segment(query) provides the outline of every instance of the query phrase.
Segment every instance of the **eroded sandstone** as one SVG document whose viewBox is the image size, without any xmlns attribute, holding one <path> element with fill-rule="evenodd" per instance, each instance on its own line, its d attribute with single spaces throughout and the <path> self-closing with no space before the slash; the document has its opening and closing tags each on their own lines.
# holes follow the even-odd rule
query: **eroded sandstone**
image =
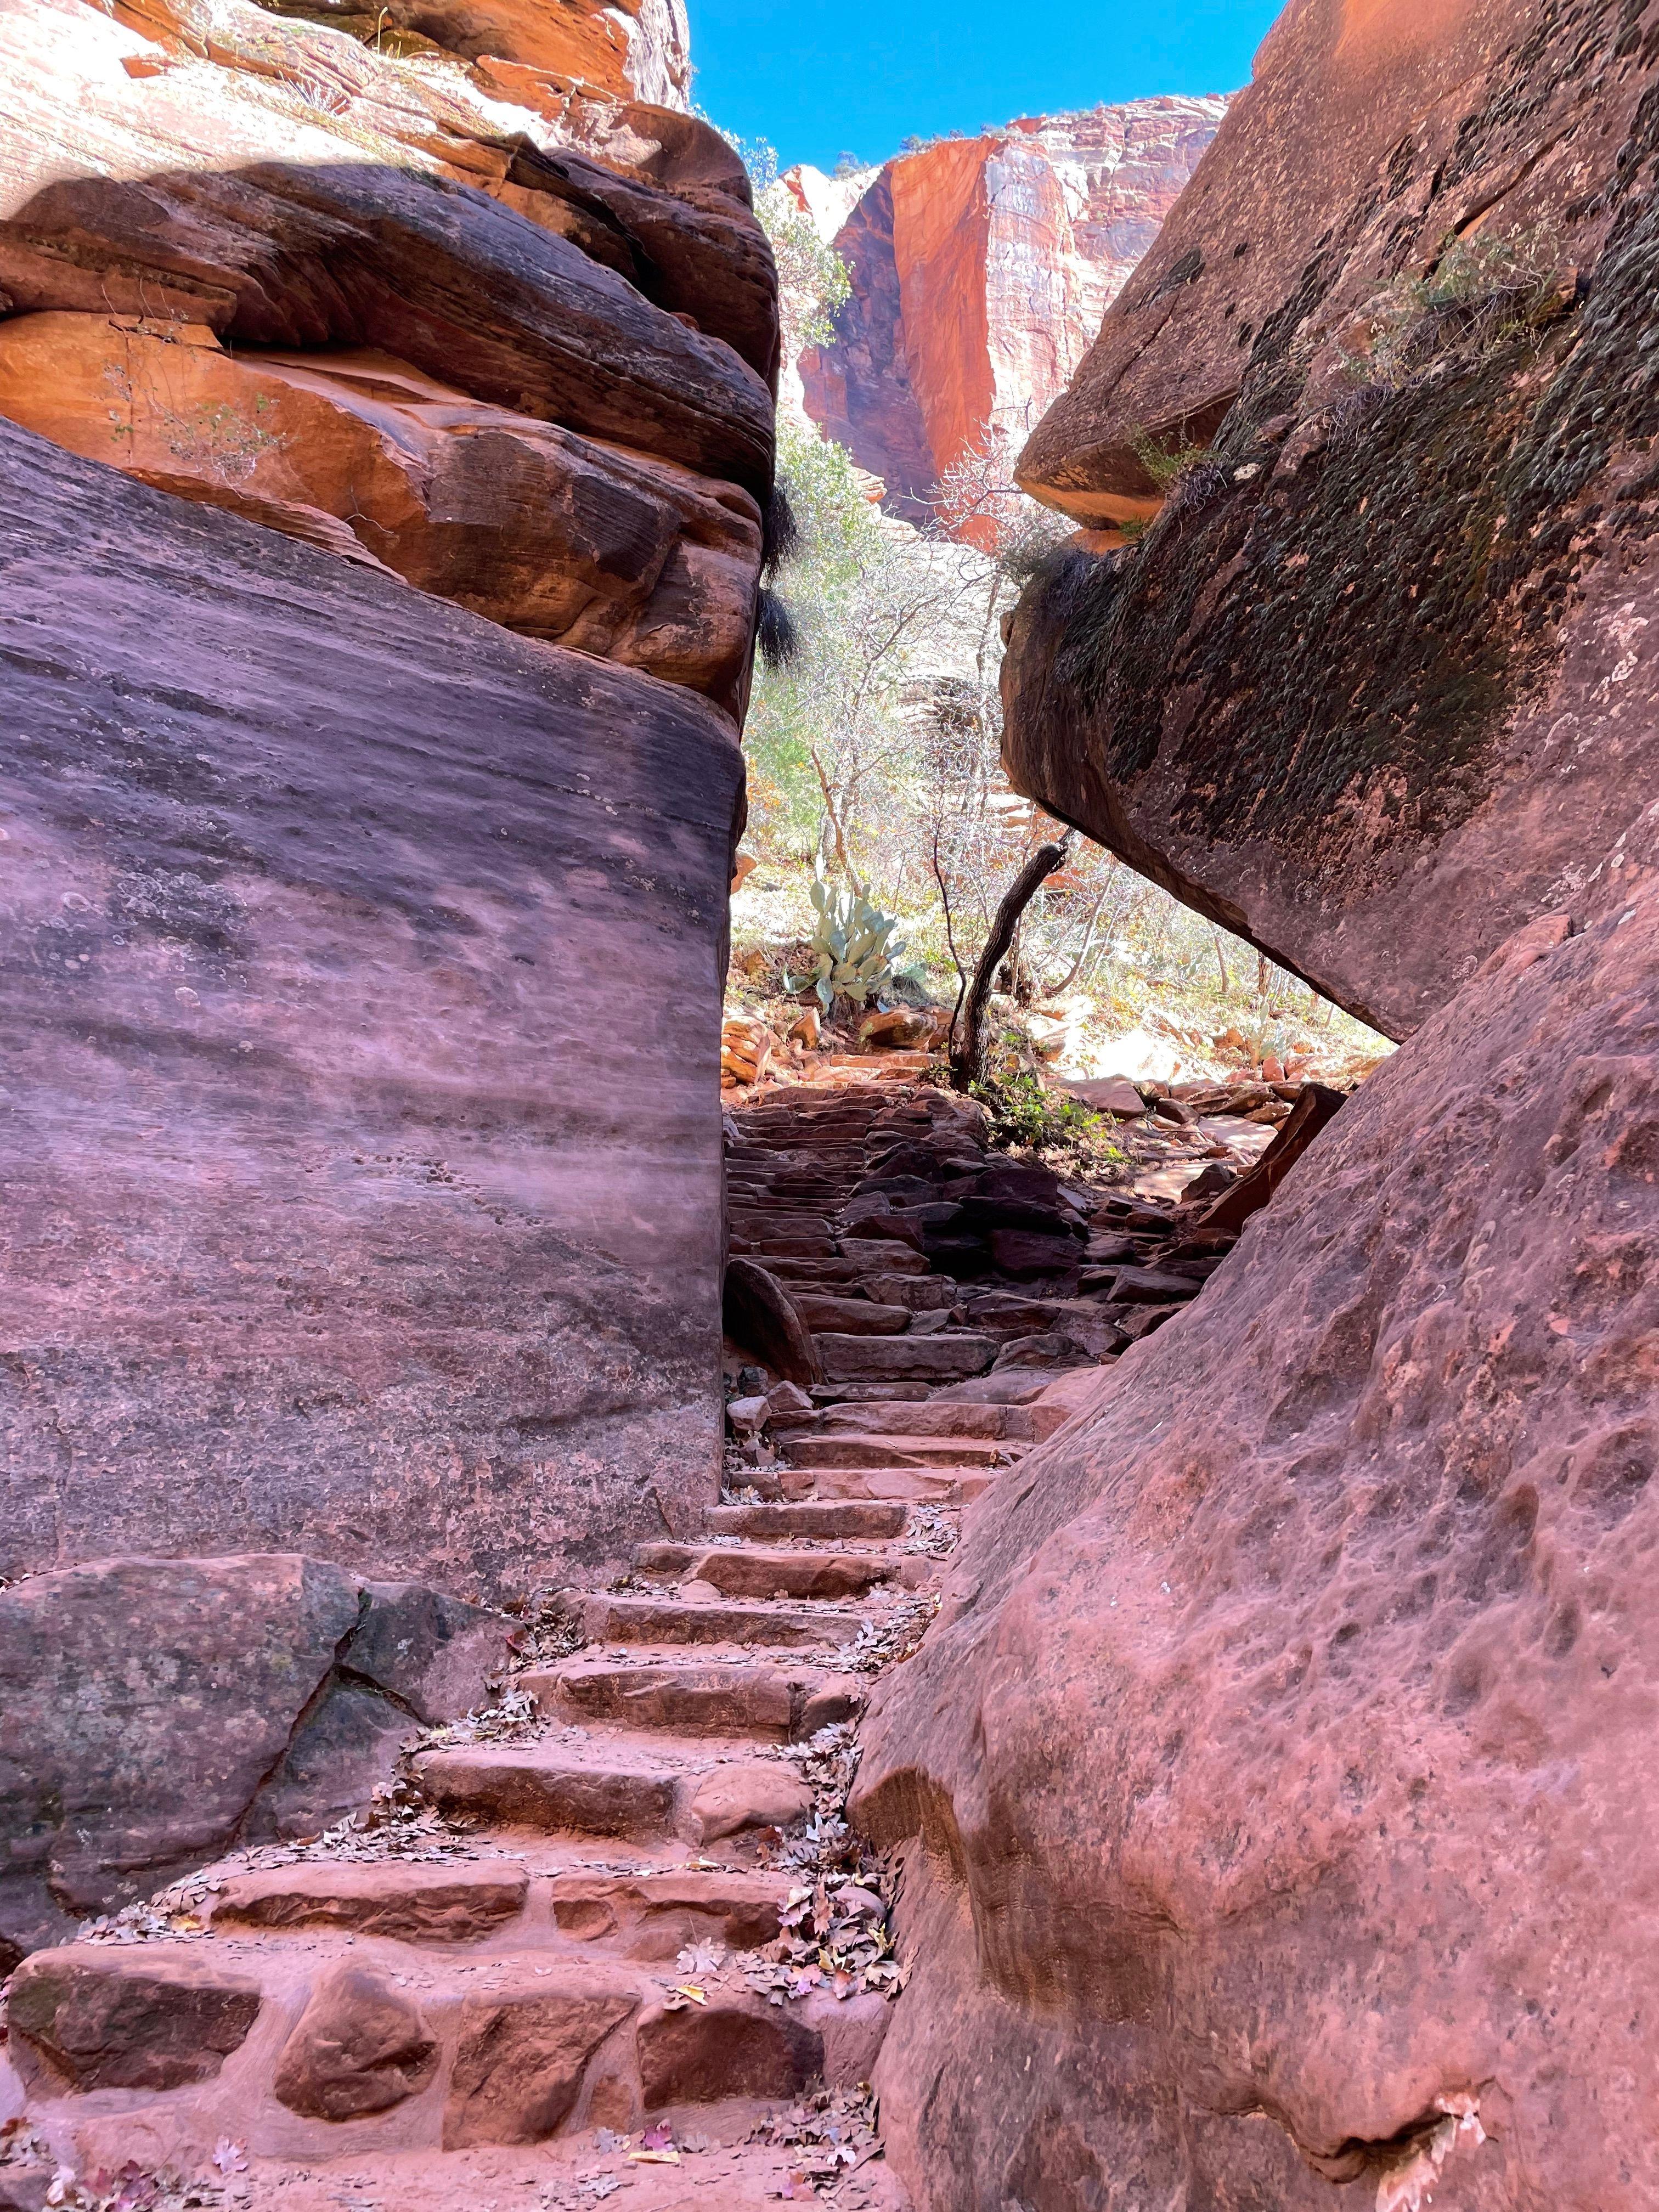
<svg viewBox="0 0 1659 2212">
<path fill-rule="evenodd" d="M 1402 1036 L 1454 994 L 1494 946 L 1540 910 L 1616 913 L 1643 841 L 1653 778 L 1650 441 L 1659 424 L 1653 378 L 1631 336 L 1644 321 L 1655 245 L 1653 46 L 1631 11 L 1605 3 L 1545 10 L 1492 0 L 1439 15 L 1397 0 L 1360 12 L 1305 0 L 1288 11 L 1156 246 L 1108 313 L 1098 343 L 1020 459 L 1021 481 L 1087 525 L 1158 516 L 1132 545 L 1081 538 L 1025 595 L 1005 663 L 1006 763 L 1014 784 L 1387 1032 Z"/>
<path fill-rule="evenodd" d="M 1647 2047 L 1635 2036 L 1659 1938 L 1645 1881 L 1654 1815 L 1645 1743 L 1659 1667 L 1644 1564 L 1655 1532 L 1652 1332 L 1659 1244 L 1659 894 L 1579 930 L 1550 917 L 1519 933 L 1352 1099 L 1260 1213 L 1200 1305 L 1120 1361 L 969 1524 L 943 1614 L 917 1656 L 878 1689 L 854 1811 L 879 1838 L 911 1841 L 902 1921 L 919 1961 L 877 2077 L 906 2174 L 927 2206 L 1219 2201 L 1316 2208 L 1343 2181 L 1395 2204 L 1413 2176 L 1449 2201 L 1508 2209 L 1547 2200 L 1636 2211 L 1655 2191 Z"/>
</svg>

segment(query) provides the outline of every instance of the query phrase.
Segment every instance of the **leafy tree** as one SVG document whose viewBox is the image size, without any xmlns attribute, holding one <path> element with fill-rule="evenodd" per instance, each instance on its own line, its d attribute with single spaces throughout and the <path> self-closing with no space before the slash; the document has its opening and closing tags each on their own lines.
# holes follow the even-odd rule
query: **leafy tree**
<svg viewBox="0 0 1659 2212">
<path fill-rule="evenodd" d="M 785 356 L 794 361 L 806 349 L 828 343 L 834 334 L 834 315 L 851 296 L 851 280 L 844 261 L 820 235 L 814 222 L 779 174 L 777 152 L 767 141 L 734 141 L 750 173 L 757 214 L 771 245 L 777 266 Z"/>
</svg>

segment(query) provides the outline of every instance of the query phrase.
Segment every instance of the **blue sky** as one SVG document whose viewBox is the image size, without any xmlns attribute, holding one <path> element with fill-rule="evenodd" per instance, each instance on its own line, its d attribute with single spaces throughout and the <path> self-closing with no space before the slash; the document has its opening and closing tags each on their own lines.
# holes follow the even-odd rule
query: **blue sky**
<svg viewBox="0 0 1659 2212">
<path fill-rule="evenodd" d="M 724 130 L 775 145 L 783 166 L 806 161 L 830 169 L 844 150 L 872 161 L 896 153 L 902 138 L 1000 124 L 1019 114 L 1079 108 L 1164 93 L 1231 91 L 1248 80 L 1251 57 L 1283 0 L 1074 0 L 1069 6 L 1018 4 L 1013 0 L 690 0 L 696 101 Z"/>
</svg>

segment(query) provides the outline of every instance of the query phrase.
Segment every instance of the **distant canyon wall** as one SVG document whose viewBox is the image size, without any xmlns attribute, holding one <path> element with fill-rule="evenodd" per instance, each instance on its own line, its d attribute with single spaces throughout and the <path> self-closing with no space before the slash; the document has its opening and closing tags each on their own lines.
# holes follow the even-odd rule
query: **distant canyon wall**
<svg viewBox="0 0 1659 2212">
<path fill-rule="evenodd" d="M 798 368 L 807 415 L 885 484 L 891 509 L 917 520 L 932 486 L 994 427 L 1019 443 L 1062 391 L 1097 334 L 1104 311 L 1150 246 L 1221 122 L 1225 99 L 1167 97 L 1051 118 L 1029 118 L 973 140 L 945 140 L 846 179 L 798 168 L 787 179 L 799 202 L 846 261 L 854 288 L 830 343 L 804 354 Z"/>
</svg>

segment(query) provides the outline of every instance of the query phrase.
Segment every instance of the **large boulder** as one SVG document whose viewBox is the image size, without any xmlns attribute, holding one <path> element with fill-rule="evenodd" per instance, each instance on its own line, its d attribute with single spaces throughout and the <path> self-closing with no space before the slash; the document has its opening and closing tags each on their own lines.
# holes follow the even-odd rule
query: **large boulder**
<svg viewBox="0 0 1659 2212">
<path fill-rule="evenodd" d="M 456 1717 L 486 1701 L 488 1683 L 507 1660 L 509 1625 L 501 1616 L 418 1587 L 369 1583 L 325 1563 L 289 1553 L 199 1559 L 113 1559 L 29 1577 L 0 1596 L 0 1956 L 68 1933 L 76 1917 L 121 1906 L 239 1844 L 319 1831 L 365 1804 L 420 1725 Z"/>
<path fill-rule="evenodd" d="M 112 1553 L 300 1550 L 474 1595 L 532 1582 L 556 1561 L 618 1559 L 631 1541 L 666 1534 L 714 1488 L 720 1443 L 718 1012 L 726 892 L 744 770 L 726 720 L 684 690 L 504 631 L 385 576 L 207 507 L 185 505 L 0 423 L 0 631 L 11 736 L 2 772 L 10 920 L 0 975 L 8 1049 L 3 1165 L 12 1229 L 0 1267 L 0 1574 L 39 1571 Z"/>
<path fill-rule="evenodd" d="M 1521 932 L 1351 1100 L 1259 1214 L 1202 1302 L 1120 1359 L 971 1522 L 943 1613 L 917 1656 L 877 1686 L 854 1816 L 883 1844 L 909 1844 L 899 1936 L 916 1961 L 877 2073 L 889 2146 L 925 2209 L 1116 2212 L 1153 2203 L 1320 2209 L 1340 2182 L 1386 2209 L 1443 2200 L 1498 2212 L 1547 2203 L 1643 2212 L 1659 2191 L 1659 2047 L 1641 2031 L 1659 1961 L 1659 1772 L 1650 1753 L 1659 1682 L 1659 1628 L 1647 1577 L 1659 1534 L 1654 1348 L 1659 1317 L 1659 887 L 1651 875 L 1620 910 L 1575 932 L 1559 916 Z"/>
<path fill-rule="evenodd" d="M 1017 786 L 1389 1034 L 1407 1035 L 1529 916 L 1563 902 L 1585 916 L 1620 908 L 1620 848 L 1656 786 L 1650 441 L 1659 430 L 1659 377 L 1644 347 L 1659 233 L 1654 178 L 1656 53 L 1613 7 L 1540 11 L 1528 0 L 1432 9 L 1416 0 L 1294 0 L 1149 255 L 1109 310 L 1097 345 L 1020 459 L 1023 483 L 1089 526 L 1158 514 L 1133 544 L 1102 552 L 1094 536 L 1052 564 L 1025 594 L 1005 665 L 1006 763 Z"/>
</svg>

